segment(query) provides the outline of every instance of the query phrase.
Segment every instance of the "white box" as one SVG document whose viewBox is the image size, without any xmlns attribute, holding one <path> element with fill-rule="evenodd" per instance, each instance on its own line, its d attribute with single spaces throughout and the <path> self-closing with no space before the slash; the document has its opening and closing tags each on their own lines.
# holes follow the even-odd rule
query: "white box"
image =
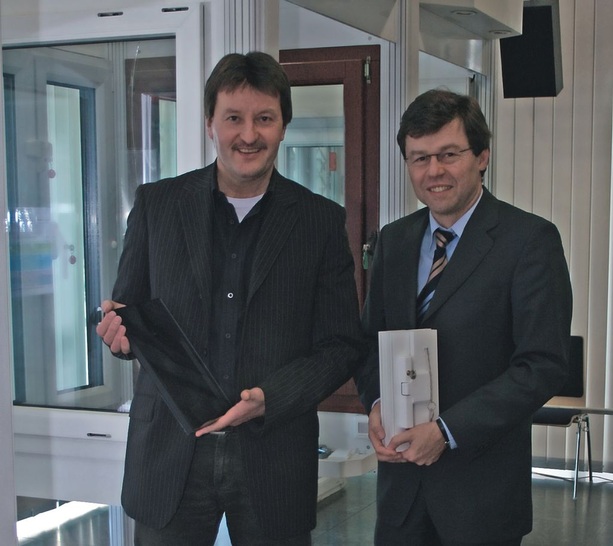
<svg viewBox="0 0 613 546">
<path fill-rule="evenodd" d="M 398 433 L 419 424 L 435 420 L 439 416 L 438 397 L 437 331 L 430 329 L 379 331 L 379 351 L 382 424 L 386 433 L 385 443 L 388 444 L 392 437 Z M 399 446 L 399 451 L 407 447 Z"/>
</svg>

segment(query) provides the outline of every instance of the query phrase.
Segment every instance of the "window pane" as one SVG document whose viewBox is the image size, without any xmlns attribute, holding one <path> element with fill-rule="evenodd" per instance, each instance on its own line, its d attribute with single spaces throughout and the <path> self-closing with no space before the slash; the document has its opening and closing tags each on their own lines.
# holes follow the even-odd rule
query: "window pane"
<svg viewBox="0 0 613 546">
<path fill-rule="evenodd" d="M 345 205 L 344 115 L 343 108 L 343 84 L 334 85 L 292 86 L 293 118 L 286 131 L 285 138 L 280 150 L 278 168 L 281 173 L 314 191 L 331 199 L 342 205 Z"/>
<path fill-rule="evenodd" d="M 80 110 L 81 94 L 79 89 L 47 84 L 47 124 L 49 141 L 41 168 L 47 167 L 49 180 L 49 221 L 48 232 L 51 238 L 51 281 L 50 292 L 52 296 L 56 372 L 56 391 L 88 386 L 87 347 L 85 284 L 84 240 L 81 144 L 83 137 L 81 130 L 83 123 Z"/>
</svg>

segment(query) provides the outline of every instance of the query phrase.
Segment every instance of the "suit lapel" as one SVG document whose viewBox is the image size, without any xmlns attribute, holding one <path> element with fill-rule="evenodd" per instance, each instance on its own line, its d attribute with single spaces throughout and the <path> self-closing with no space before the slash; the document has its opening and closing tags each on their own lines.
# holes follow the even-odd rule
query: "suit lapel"
<svg viewBox="0 0 613 546">
<path fill-rule="evenodd" d="M 423 209 L 424 213 L 421 219 L 411 223 L 399 245 L 393 245 L 394 252 L 398 252 L 398 260 L 400 260 L 397 266 L 391 269 L 405 276 L 399 283 L 400 286 L 407 285 L 407 289 L 398 290 L 398 309 L 401 315 L 406 313 L 406 317 L 402 318 L 401 323 L 409 324 L 411 328 L 416 326 L 416 307 L 418 276 L 418 267 L 422 240 L 428 221 L 427 209 Z"/>
<path fill-rule="evenodd" d="M 443 274 L 424 317 L 425 320 L 443 306 L 446 301 L 455 293 L 472 274 L 493 246 L 494 241 L 489 233 L 491 229 L 498 224 L 498 211 L 495 198 L 484 188 L 484 193 L 479 204 L 467 224 L 463 234 Z"/>
<path fill-rule="evenodd" d="M 212 251 L 213 197 L 210 190 L 213 183 L 214 167 L 208 167 L 190 178 L 186 183 L 183 194 L 179 203 L 180 214 L 189 255 L 189 263 L 193 271 L 198 288 L 203 299 L 204 309 L 208 313 L 211 308 L 211 290 L 212 282 L 211 277 Z"/>
<path fill-rule="evenodd" d="M 273 195 L 261 227 L 255 252 L 247 299 L 247 304 L 262 283 L 287 240 L 297 219 L 294 205 L 297 201 L 297 197 L 290 184 L 286 183 L 275 169 L 270 182 L 275 185 Z"/>
</svg>

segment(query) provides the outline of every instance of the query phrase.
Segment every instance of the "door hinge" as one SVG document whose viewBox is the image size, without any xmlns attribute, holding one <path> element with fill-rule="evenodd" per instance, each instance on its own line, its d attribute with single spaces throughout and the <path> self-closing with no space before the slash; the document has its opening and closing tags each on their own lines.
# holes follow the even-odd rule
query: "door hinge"
<svg viewBox="0 0 613 546">
<path fill-rule="evenodd" d="M 363 73 L 367 84 L 371 84 L 371 72 L 370 68 L 371 58 L 370 56 L 367 56 L 365 61 L 364 62 L 364 66 Z"/>
</svg>

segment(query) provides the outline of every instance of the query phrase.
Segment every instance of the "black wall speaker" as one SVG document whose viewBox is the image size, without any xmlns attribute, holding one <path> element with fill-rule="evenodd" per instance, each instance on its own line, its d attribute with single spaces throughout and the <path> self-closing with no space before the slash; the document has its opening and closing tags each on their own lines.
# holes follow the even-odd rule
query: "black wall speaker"
<svg viewBox="0 0 613 546">
<path fill-rule="evenodd" d="M 524 3 L 522 35 L 500 40 L 503 93 L 505 98 L 534 97 L 548 97 L 557 96 L 563 87 L 560 35 L 559 10 L 557 0 L 543 1 L 528 1 Z"/>
</svg>

